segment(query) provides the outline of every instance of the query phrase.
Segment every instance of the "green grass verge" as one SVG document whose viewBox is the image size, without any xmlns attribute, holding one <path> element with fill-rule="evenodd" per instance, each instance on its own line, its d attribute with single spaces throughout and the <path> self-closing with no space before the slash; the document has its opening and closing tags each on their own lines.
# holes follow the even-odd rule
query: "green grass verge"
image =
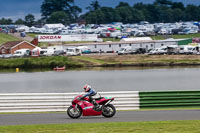
<svg viewBox="0 0 200 133">
<path fill-rule="evenodd" d="M 200 33 L 197 33 L 195 34 L 181 35 L 161 35 L 153 36 L 149 36 L 154 40 L 162 40 L 168 38 L 180 39 L 183 38 L 191 38 L 200 37 Z"/>
<path fill-rule="evenodd" d="M 200 59 L 183 59 L 185 60 L 181 59 L 163 59 L 161 58 L 157 60 L 153 60 L 149 59 L 150 60 L 146 59 L 144 59 L 138 60 L 140 59 L 133 61 L 123 61 L 123 63 L 127 64 L 142 63 L 185 63 L 194 64 L 192 63 L 196 64 L 194 63 L 200 63 Z"/>
<path fill-rule="evenodd" d="M 110 38 L 102 38 L 104 42 L 108 41 L 117 42 L 121 40 L 122 39 Z"/>
<path fill-rule="evenodd" d="M 17 41 L 21 39 L 16 38 L 11 35 L 3 33 L 0 33 L 0 45 L 8 41 Z"/>
<path fill-rule="evenodd" d="M 196 133 L 200 132 L 200 127 L 199 129 L 200 121 L 200 120 L 189 120 L 185 121 L 181 120 L 182 121 L 167 121 L 147 122 L 124 122 L 104 123 L 84 123 L 64 124 L 59 124 L 39 125 L 27 125 L 7 126 L 0 126 L 0 132 L 3 133 L 134 133 L 173 133 L 171 132 L 180 133 Z"/>
<path fill-rule="evenodd" d="M 42 34 L 30 33 L 26 34 L 28 35 L 33 38 L 34 38 L 38 35 L 42 35 Z"/>
<path fill-rule="evenodd" d="M 78 59 L 83 61 L 90 62 L 93 64 L 100 64 L 100 65 L 105 63 L 105 61 L 98 59 L 88 57 L 84 56 L 76 56 L 72 58 Z"/>
<path fill-rule="evenodd" d="M 182 35 L 172 35 L 172 37 L 176 39 L 183 38 L 191 38 L 200 37 L 200 33 L 196 33 L 196 34 Z"/>
<path fill-rule="evenodd" d="M 97 59 L 93 57 L 79 56 L 73 58 L 78 59 L 83 62 L 89 62 L 93 64 L 97 64 L 101 65 L 106 64 L 132 64 L 145 63 L 143 64 L 160 63 L 166 64 L 173 63 L 182 63 L 191 64 L 200 63 L 200 59 L 183 59 L 185 60 L 181 59 L 163 59 L 161 58 L 157 60 L 147 59 L 145 59 L 149 57 L 139 58 L 137 59 L 139 60 L 131 61 L 121 60 L 123 61 L 117 60 L 105 60 Z"/>
</svg>

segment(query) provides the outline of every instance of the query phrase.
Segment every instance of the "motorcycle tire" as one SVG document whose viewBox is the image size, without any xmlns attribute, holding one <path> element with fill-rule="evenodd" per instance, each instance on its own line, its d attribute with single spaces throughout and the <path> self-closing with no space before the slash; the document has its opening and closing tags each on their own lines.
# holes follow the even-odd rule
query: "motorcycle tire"
<svg viewBox="0 0 200 133">
<path fill-rule="evenodd" d="M 114 116 L 116 112 L 116 111 L 115 107 L 111 104 L 109 104 L 102 107 L 102 115 L 105 117 L 109 118 Z"/>
<path fill-rule="evenodd" d="M 76 112 L 74 110 L 73 106 L 71 106 L 67 109 L 67 113 L 69 117 L 75 119 L 79 118 L 82 114 L 82 110 L 78 105 Z"/>
</svg>

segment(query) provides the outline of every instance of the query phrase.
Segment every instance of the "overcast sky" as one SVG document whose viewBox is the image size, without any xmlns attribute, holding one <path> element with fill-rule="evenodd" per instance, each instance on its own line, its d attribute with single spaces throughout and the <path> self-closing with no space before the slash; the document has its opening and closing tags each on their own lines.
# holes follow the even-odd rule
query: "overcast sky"
<svg viewBox="0 0 200 133">
<path fill-rule="evenodd" d="M 28 13 L 33 14 L 36 18 L 36 19 L 40 18 L 41 12 L 40 14 L 40 9 L 41 5 L 44 0 L 0 0 L 0 18 L 4 17 L 5 18 L 10 18 L 14 20 L 15 20 L 19 18 L 25 19 L 24 18 Z M 131 6 L 136 3 L 140 2 L 147 3 L 151 3 L 155 1 L 156 0 L 99 0 L 100 5 L 103 6 L 107 6 L 114 7 L 118 5 L 120 1 L 121 2 L 128 2 Z M 75 5 L 76 5 L 84 10 L 82 11 L 86 11 L 85 8 L 86 7 L 90 5 L 91 1 L 95 1 L 93 0 L 75 0 Z M 189 4 L 200 5 L 200 0 L 172 0 L 178 2 L 182 2 L 186 5 Z"/>
</svg>

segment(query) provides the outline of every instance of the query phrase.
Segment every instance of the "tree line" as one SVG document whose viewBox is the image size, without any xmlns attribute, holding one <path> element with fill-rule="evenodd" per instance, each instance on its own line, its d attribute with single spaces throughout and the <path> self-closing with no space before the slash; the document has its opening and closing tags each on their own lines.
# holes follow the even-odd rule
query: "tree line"
<svg viewBox="0 0 200 133">
<path fill-rule="evenodd" d="M 100 7 L 100 5 L 95 8 L 90 9 L 87 13 L 81 16 L 81 18 L 86 20 L 87 23 L 94 23 L 98 24 L 105 23 L 117 22 L 130 23 L 137 23 L 141 21 L 147 21 L 151 23 L 160 22 L 166 23 L 170 22 L 189 21 L 199 21 L 200 19 L 200 5 L 198 6 L 190 4 L 186 6 L 181 2 L 173 2 L 170 0 L 156 0 L 153 4 L 149 4 L 137 3 L 132 6 L 131 7 L 128 3 L 122 2 L 120 2 L 119 5 L 114 8 L 108 7 Z M 98 5 L 98 1 L 94 2 L 89 6 L 94 7 L 94 5 Z"/>
<path fill-rule="evenodd" d="M 87 12 L 81 15 L 82 9 L 75 5 L 74 4 L 74 0 L 44 0 L 41 6 L 41 10 L 42 18 L 36 21 L 34 15 L 28 14 L 24 19 L 19 19 L 14 22 L 10 19 L 6 19 L 4 18 L 0 19 L 0 24 L 24 24 L 30 26 L 38 24 L 51 23 L 61 23 L 66 25 L 71 23 L 80 22 L 85 22 L 88 24 L 104 24 L 113 22 L 132 23 L 137 23 L 141 21 L 147 21 L 151 23 L 160 22 L 166 23 L 170 22 L 189 21 L 200 21 L 200 4 L 199 6 L 191 4 L 185 6 L 182 2 L 174 2 L 171 0 L 155 0 L 155 3 L 149 4 L 137 3 L 133 5 L 129 5 L 128 3 L 124 2 L 120 2 L 115 8 L 103 6 L 100 6 L 98 0 L 93 1 L 87 8 Z"/>
</svg>

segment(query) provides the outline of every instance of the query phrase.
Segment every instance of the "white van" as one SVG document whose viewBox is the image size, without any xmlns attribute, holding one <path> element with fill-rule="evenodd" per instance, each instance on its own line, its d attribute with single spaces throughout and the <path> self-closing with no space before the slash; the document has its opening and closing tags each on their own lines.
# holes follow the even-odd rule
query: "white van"
<svg viewBox="0 0 200 133">
<path fill-rule="evenodd" d="M 54 54 L 55 50 L 53 49 L 41 49 L 40 52 L 40 56 L 52 56 Z"/>
<path fill-rule="evenodd" d="M 128 46 L 124 47 L 123 47 L 118 51 L 118 55 L 120 55 L 131 54 L 132 51 L 133 53 L 132 47 Z"/>
<path fill-rule="evenodd" d="M 186 45 L 182 46 L 180 46 L 179 53 L 180 54 L 197 54 L 198 52 L 196 46 Z"/>
<path fill-rule="evenodd" d="M 160 55 L 158 54 L 167 54 L 167 47 L 160 47 L 162 48 L 157 48 L 153 49 L 148 53 L 151 55 L 156 54 Z"/>
<path fill-rule="evenodd" d="M 74 56 L 81 55 L 81 50 L 79 48 L 73 47 L 71 48 L 67 48 L 66 51 L 66 55 L 70 56 Z"/>
<path fill-rule="evenodd" d="M 20 50 L 16 50 L 13 55 L 13 57 L 26 57 L 30 56 L 31 50 L 29 49 L 18 49 Z"/>
</svg>

